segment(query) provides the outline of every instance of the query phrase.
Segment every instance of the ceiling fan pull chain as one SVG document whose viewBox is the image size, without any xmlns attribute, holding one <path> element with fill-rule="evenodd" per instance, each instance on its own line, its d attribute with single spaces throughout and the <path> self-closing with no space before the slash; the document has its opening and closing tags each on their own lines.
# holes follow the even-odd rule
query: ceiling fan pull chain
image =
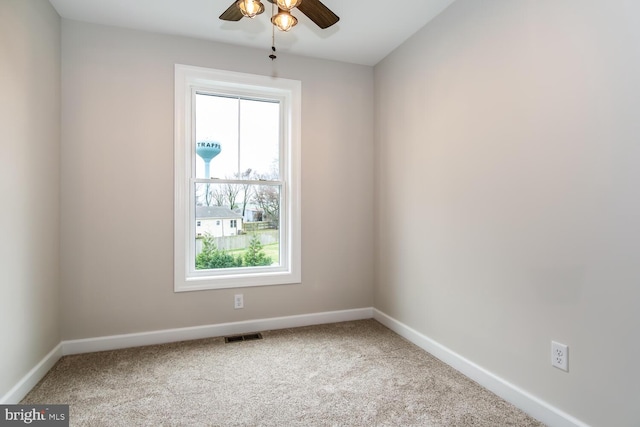
<svg viewBox="0 0 640 427">
<path fill-rule="evenodd" d="M 271 50 L 272 48 L 272 52 L 269 56 L 269 57 L 272 61 L 276 59 L 277 57 L 275 54 L 276 50 L 275 43 L 275 26 L 272 25 L 272 45 Z M 272 15 L 273 17 L 274 9 L 274 3 L 272 3 Z"/>
</svg>

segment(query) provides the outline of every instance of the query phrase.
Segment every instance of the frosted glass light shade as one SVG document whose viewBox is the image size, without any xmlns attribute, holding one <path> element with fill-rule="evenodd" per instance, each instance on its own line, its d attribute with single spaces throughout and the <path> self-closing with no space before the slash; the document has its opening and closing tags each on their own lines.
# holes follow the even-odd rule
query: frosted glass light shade
<svg viewBox="0 0 640 427">
<path fill-rule="evenodd" d="M 283 10 L 281 10 L 278 14 L 274 15 L 271 19 L 271 21 L 276 27 L 282 31 L 289 31 L 292 27 L 296 25 L 298 21 L 295 17 L 288 12 Z"/>
<path fill-rule="evenodd" d="M 264 6 L 259 0 L 239 0 L 237 4 L 241 11 L 243 15 L 249 18 L 252 18 L 261 13 L 265 11 Z"/>
<path fill-rule="evenodd" d="M 298 6 L 299 6 L 302 1 L 303 0 L 276 0 L 276 3 L 279 8 L 286 11 L 289 11 L 294 8 Z"/>
</svg>

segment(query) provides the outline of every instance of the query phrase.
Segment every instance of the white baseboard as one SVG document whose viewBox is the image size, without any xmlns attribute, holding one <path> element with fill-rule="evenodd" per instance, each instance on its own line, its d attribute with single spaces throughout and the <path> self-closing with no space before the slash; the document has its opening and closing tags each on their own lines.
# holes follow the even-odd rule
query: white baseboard
<svg viewBox="0 0 640 427">
<path fill-rule="evenodd" d="M 46 374 L 62 356 L 62 344 L 60 343 L 52 350 L 33 368 L 8 392 L 0 398 L 0 404 L 18 404 L 28 393 Z"/>
<path fill-rule="evenodd" d="M 378 310 L 373 308 L 373 318 L 393 331 L 426 351 L 512 404 L 550 427 L 589 427 L 587 424 L 560 410 L 481 367 L 437 342 Z"/>
<path fill-rule="evenodd" d="M 159 344 L 189 340 L 280 329 L 356 320 L 373 318 L 373 308 L 367 308 L 289 316 L 191 327 L 164 330 L 75 340 L 70 340 L 61 342 L 63 355 L 67 355 Z"/>
<path fill-rule="evenodd" d="M 373 317 L 373 307 L 357 309 L 327 312 L 218 324 L 111 336 L 85 339 L 62 341 L 48 354 L 7 393 L 0 398 L 0 404 L 17 404 L 45 375 L 63 355 L 76 354 L 174 342 L 189 340 L 254 332 L 356 320 L 369 319 Z"/>
<path fill-rule="evenodd" d="M 587 424 L 558 409 L 459 355 L 435 341 L 380 311 L 370 307 L 358 309 L 318 313 L 209 325 L 85 339 L 63 341 L 50 352 L 6 394 L 0 398 L 0 404 L 14 404 L 19 402 L 44 376 L 63 355 L 67 355 L 189 340 L 288 328 L 373 318 L 390 329 L 423 349 L 532 416 L 551 427 L 589 427 Z"/>
</svg>

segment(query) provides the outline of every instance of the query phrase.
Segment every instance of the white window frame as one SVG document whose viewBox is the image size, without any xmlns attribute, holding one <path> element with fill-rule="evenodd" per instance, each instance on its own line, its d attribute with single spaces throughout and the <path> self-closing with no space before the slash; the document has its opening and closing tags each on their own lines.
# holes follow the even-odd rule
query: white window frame
<svg viewBox="0 0 640 427">
<path fill-rule="evenodd" d="M 176 64 L 175 70 L 174 201 L 174 292 L 270 285 L 301 283 L 301 207 L 300 203 L 301 115 L 301 81 Z M 237 95 L 245 97 L 277 99 L 281 106 L 281 145 L 280 154 L 281 176 L 281 206 L 280 241 L 281 253 L 279 267 L 248 267 L 213 270 L 195 270 L 195 212 L 194 192 L 195 148 L 194 111 L 196 91 L 207 91 Z M 219 183 L 225 180 L 210 179 L 211 183 Z"/>
</svg>

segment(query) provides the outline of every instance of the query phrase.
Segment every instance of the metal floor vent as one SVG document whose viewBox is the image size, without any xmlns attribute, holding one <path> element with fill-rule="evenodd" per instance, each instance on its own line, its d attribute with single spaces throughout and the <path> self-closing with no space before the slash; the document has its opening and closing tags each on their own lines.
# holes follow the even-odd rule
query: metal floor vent
<svg viewBox="0 0 640 427">
<path fill-rule="evenodd" d="M 230 336 L 225 337 L 225 343 L 228 343 L 244 341 L 258 340 L 263 339 L 262 334 L 260 333 L 254 333 L 250 334 Z"/>
</svg>

